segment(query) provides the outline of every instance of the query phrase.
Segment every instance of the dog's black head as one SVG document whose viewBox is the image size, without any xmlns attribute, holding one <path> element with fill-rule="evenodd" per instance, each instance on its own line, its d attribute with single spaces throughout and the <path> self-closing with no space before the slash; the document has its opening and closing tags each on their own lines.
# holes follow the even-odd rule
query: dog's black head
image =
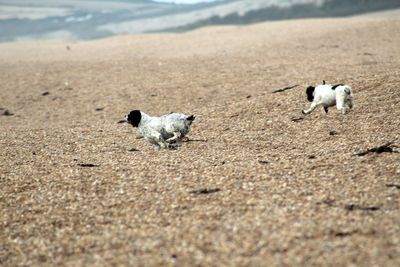
<svg viewBox="0 0 400 267">
<path fill-rule="evenodd" d="M 140 111 L 138 110 L 133 110 L 128 114 L 126 118 L 127 122 L 133 126 L 134 127 L 138 127 L 139 123 L 140 123 L 141 119 L 142 116 Z"/>
<path fill-rule="evenodd" d="M 314 99 L 314 92 L 315 88 L 316 87 L 310 86 L 306 89 L 307 98 L 309 102 L 312 102 Z"/>
</svg>

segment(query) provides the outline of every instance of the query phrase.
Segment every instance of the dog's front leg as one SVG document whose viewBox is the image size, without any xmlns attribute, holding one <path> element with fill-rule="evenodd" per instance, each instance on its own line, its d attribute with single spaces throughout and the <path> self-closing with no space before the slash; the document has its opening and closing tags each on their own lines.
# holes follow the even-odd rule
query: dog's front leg
<svg viewBox="0 0 400 267">
<path fill-rule="evenodd" d="M 310 114 L 315 108 L 321 104 L 322 103 L 312 102 L 309 109 L 305 110 L 302 111 L 303 114 Z"/>
</svg>

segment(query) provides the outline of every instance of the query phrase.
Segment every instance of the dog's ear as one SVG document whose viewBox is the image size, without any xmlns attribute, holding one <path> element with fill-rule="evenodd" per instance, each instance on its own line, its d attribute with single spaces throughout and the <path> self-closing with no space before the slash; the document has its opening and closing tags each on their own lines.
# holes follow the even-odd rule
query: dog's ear
<svg viewBox="0 0 400 267">
<path fill-rule="evenodd" d="M 315 87 L 311 86 L 310 86 L 306 89 L 307 99 L 310 103 L 311 102 L 314 100 L 314 95 Z"/>
</svg>

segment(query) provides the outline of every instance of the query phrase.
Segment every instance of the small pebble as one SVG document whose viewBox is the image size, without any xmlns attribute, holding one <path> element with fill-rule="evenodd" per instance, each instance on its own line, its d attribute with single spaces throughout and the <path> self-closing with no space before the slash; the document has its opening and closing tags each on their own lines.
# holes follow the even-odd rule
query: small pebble
<svg viewBox="0 0 400 267">
<path fill-rule="evenodd" d="M 12 116 L 15 114 L 9 111 L 10 110 L 5 110 L 2 114 L 4 116 Z"/>
</svg>

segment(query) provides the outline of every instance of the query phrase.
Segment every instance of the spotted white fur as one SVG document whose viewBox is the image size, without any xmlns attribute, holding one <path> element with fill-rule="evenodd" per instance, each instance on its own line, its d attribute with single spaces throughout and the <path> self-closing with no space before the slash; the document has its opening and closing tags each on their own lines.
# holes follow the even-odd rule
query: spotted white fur
<svg viewBox="0 0 400 267">
<path fill-rule="evenodd" d="M 183 138 L 189 133 L 192 123 L 195 118 L 193 115 L 189 116 L 181 113 L 172 113 L 158 117 L 154 117 L 150 116 L 145 113 L 135 109 L 125 116 L 124 122 L 128 122 L 134 127 L 138 127 L 139 132 L 144 138 L 146 140 L 158 148 L 172 148 L 180 145 Z"/>
<path fill-rule="evenodd" d="M 346 112 L 346 105 L 351 109 L 353 108 L 353 99 L 352 90 L 350 86 L 342 84 L 333 85 L 325 84 L 325 80 L 323 84 L 316 87 L 311 86 L 307 88 L 306 92 L 308 101 L 312 102 L 309 109 L 303 110 L 303 114 L 310 114 L 315 108 L 319 106 L 323 106 L 326 113 L 328 112 L 328 108 L 336 105 L 337 109 L 343 114 L 347 113 Z"/>
</svg>

